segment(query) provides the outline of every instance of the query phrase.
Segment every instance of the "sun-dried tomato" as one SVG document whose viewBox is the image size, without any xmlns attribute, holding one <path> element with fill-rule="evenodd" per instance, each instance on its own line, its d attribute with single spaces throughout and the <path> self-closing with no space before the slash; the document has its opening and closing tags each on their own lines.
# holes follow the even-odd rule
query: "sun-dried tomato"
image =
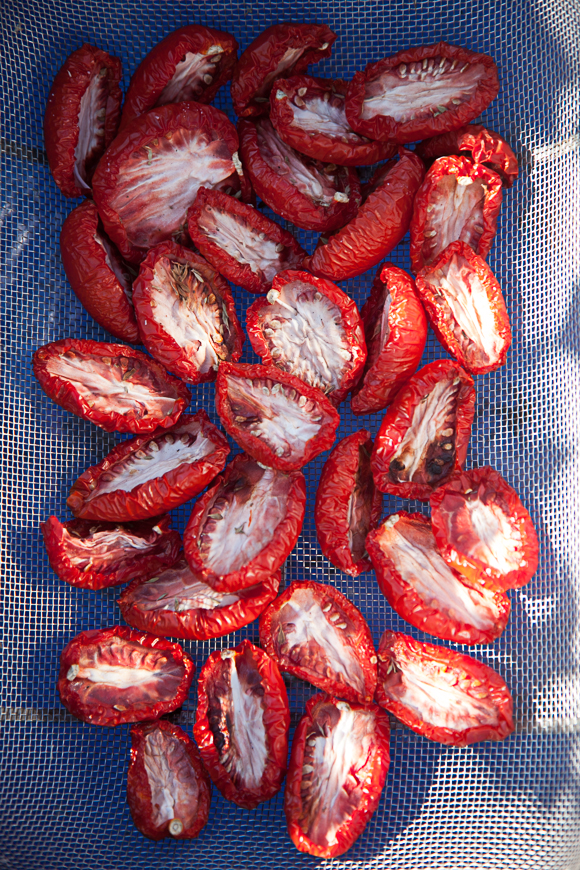
<svg viewBox="0 0 580 870">
<path fill-rule="evenodd" d="M 417 147 L 415 152 L 427 163 L 441 156 L 460 155 L 468 156 L 475 164 L 483 164 L 497 173 L 501 177 L 504 188 L 510 188 L 517 179 L 519 170 L 516 156 L 506 140 L 498 133 L 481 125 L 472 124 L 439 135 L 420 143 Z"/>
</svg>

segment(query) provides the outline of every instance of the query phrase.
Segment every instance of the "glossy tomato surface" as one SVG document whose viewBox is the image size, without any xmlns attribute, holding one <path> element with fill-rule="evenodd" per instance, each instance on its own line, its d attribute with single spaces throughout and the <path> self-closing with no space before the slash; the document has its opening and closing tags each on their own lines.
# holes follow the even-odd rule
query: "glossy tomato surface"
<svg viewBox="0 0 580 870">
<path fill-rule="evenodd" d="M 517 179 L 519 170 L 517 158 L 510 146 L 500 134 L 479 124 L 470 124 L 423 141 L 416 148 L 418 155 L 428 164 L 433 160 L 441 156 L 456 155 L 468 156 L 475 163 L 480 163 L 495 171 L 501 177 L 504 188 L 510 188 Z"/>
</svg>

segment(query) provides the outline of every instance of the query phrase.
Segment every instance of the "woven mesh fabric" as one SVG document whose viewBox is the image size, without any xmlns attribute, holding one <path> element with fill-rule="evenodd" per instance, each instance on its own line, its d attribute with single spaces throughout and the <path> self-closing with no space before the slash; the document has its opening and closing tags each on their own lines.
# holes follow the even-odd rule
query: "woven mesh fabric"
<svg viewBox="0 0 580 870">
<path fill-rule="evenodd" d="M 154 2 L 6 0 L 2 7 L 2 77 L 1 302 L 4 327 L 2 501 L 4 578 L 0 754 L 0 868 L 24 870 L 138 870 L 145 868 L 220 870 L 323 867 L 383 870 L 572 870 L 580 867 L 580 649 L 579 634 L 580 560 L 576 534 L 580 518 L 580 334 L 578 318 L 580 179 L 578 155 L 580 6 L 577 0 L 393 0 L 229 3 L 225 0 Z M 129 728 L 98 728 L 78 722 L 60 706 L 55 688 L 59 653 L 69 639 L 83 629 L 113 625 L 119 621 L 115 589 L 93 592 L 71 588 L 53 576 L 42 545 L 38 523 L 52 513 L 65 520 L 67 488 L 88 465 L 95 464 L 117 440 L 51 404 L 31 375 L 31 354 L 40 345 L 65 336 L 109 338 L 86 314 L 67 285 L 58 250 L 59 227 L 74 204 L 62 198 L 50 176 L 43 151 L 42 118 L 51 81 L 67 55 L 86 40 L 122 58 L 126 88 L 132 69 L 160 38 L 185 23 L 200 22 L 235 33 L 242 49 L 267 25 L 288 19 L 325 22 L 339 35 L 332 57 L 317 68 L 317 74 L 350 77 L 358 67 L 409 45 L 445 40 L 492 54 L 499 66 L 502 90 L 483 121 L 507 137 L 520 158 L 521 178 L 504 199 L 498 235 L 489 260 L 503 288 L 515 338 L 506 367 L 477 380 L 477 413 L 466 466 L 491 463 L 510 481 L 530 510 L 541 540 L 541 567 L 527 588 L 509 592 L 513 611 L 505 634 L 491 645 L 461 649 L 497 669 L 512 687 L 517 731 L 503 743 L 457 749 L 432 744 L 393 721 L 391 770 L 378 809 L 358 843 L 342 858 L 324 862 L 296 852 L 286 833 L 281 794 L 250 813 L 224 801 L 214 788 L 210 821 L 196 841 L 150 843 L 134 829 L 125 799 Z M 286 567 L 286 580 L 308 578 L 334 584 L 364 612 L 376 641 L 387 626 L 429 641 L 392 613 L 371 572 L 354 579 L 337 572 L 322 556 L 315 537 L 312 506 L 324 454 L 306 468 L 310 499 L 303 534 Z M 182 643 L 200 668 L 211 650 L 258 637 L 256 623 L 230 637 L 206 643 Z M 288 680 L 294 727 L 313 689 L 301 682 Z M 376 434 L 381 414 L 355 420 L 344 406 L 339 438 L 364 426 Z M 361 306 L 374 276 L 368 274 L 341 285 Z M 196 388 L 193 406 L 205 407 L 215 421 L 212 385 Z M 195 704 L 195 691 L 175 720 L 191 733 Z M 384 511 L 426 508 L 385 496 Z M 407 239 L 390 256 L 396 264 L 408 269 Z M 430 334 L 423 363 L 445 355 Z M 183 530 L 191 505 L 174 512 L 176 526 Z M 215 103 L 232 114 L 227 87 Z M 299 232 L 300 241 L 312 251 L 315 236 Z M 237 291 L 240 318 L 250 299 Z"/>
</svg>

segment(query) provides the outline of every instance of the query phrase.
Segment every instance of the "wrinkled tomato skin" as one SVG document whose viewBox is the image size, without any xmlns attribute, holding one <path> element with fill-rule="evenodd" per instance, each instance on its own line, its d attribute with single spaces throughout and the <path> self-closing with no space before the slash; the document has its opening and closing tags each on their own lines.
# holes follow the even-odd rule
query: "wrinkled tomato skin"
<svg viewBox="0 0 580 870">
<path fill-rule="evenodd" d="M 164 516 L 145 522 L 135 523 L 125 527 L 127 532 L 146 538 L 153 532 L 159 535 L 158 540 L 145 551 L 136 548 L 132 557 L 110 565 L 106 571 L 80 569 L 73 564 L 68 555 L 65 537 L 66 533 L 83 538 L 89 535 L 95 526 L 93 522 L 82 520 L 74 520 L 61 524 L 57 517 L 51 515 L 46 522 L 40 524 L 50 564 L 58 577 L 73 586 L 95 590 L 106 588 L 137 579 L 137 582 L 146 581 L 152 577 L 160 570 L 173 564 L 178 557 L 181 546 L 181 540 L 178 532 L 170 528 L 170 517 Z M 115 524 L 100 523 L 96 525 L 97 531 L 113 531 L 119 527 Z"/>
<path fill-rule="evenodd" d="M 85 722 L 96 725 L 113 726 L 126 723 L 157 719 L 164 714 L 172 711 L 181 706 L 187 698 L 195 670 L 195 664 L 179 645 L 158 637 L 123 626 L 115 626 L 107 629 L 97 629 L 81 632 L 66 645 L 60 656 L 60 668 L 57 686 L 61 701 L 70 713 Z M 144 708 L 117 710 L 113 705 L 85 703 L 71 687 L 73 681 L 66 679 L 69 668 L 74 665 L 85 647 L 102 644 L 113 638 L 138 644 L 143 648 L 162 652 L 175 663 L 183 668 L 183 675 L 173 699 L 166 701 L 159 701 Z"/>
<path fill-rule="evenodd" d="M 240 117 L 255 117 L 267 113 L 269 108 L 268 96 L 274 79 L 304 72 L 308 66 L 330 56 L 332 52 L 332 45 L 337 37 L 327 26 L 308 23 L 283 23 L 273 25 L 262 32 L 241 55 L 233 71 L 231 93 L 235 112 Z M 276 73 L 277 68 L 285 53 L 297 49 L 304 49 L 303 53 L 289 68 Z M 273 75 L 272 81 L 268 83 L 267 78 Z"/>
<path fill-rule="evenodd" d="M 74 516 L 85 519 L 121 522 L 150 518 L 173 509 L 199 494 L 224 467 L 230 448 L 226 438 L 216 426 L 211 423 L 205 411 L 201 410 L 194 415 L 184 415 L 169 434 L 185 431 L 193 432 L 197 431 L 213 443 L 214 451 L 194 464 L 184 463 L 158 477 L 154 477 L 128 491 L 119 489 L 97 496 L 93 500 L 89 498 L 101 478 L 120 462 L 129 458 L 139 451 L 146 450 L 149 443 L 157 438 L 166 437 L 168 433 L 163 430 L 148 436 L 140 436 L 123 442 L 115 447 L 98 465 L 88 468 L 72 486 L 66 503 Z"/>
<path fill-rule="evenodd" d="M 381 491 L 404 498 L 414 498 L 427 501 L 435 489 L 428 484 L 416 483 L 409 481 L 393 482 L 389 476 L 389 464 L 412 422 L 414 412 L 424 396 L 430 392 L 439 381 L 452 376 L 460 381 L 458 397 L 455 438 L 455 460 L 453 466 L 436 485 L 440 486 L 456 470 L 460 469 L 465 461 L 475 409 L 475 391 L 472 377 L 452 360 L 440 360 L 428 364 L 415 373 L 400 390 L 387 410 L 376 437 L 371 463 L 375 484 Z"/>
<path fill-rule="evenodd" d="M 488 465 L 464 471 L 458 471 L 442 488 L 431 495 L 432 523 L 435 539 L 445 561 L 464 576 L 468 583 L 494 589 L 504 590 L 522 587 L 529 582 L 537 570 L 539 550 L 537 535 L 530 516 L 515 491 L 496 470 Z M 497 505 L 508 521 L 518 542 L 519 565 L 512 570 L 502 571 L 483 560 L 465 552 L 465 546 L 471 533 L 471 527 L 464 527 L 465 523 L 459 512 L 463 507 L 476 500 L 485 505 Z"/>
<path fill-rule="evenodd" d="M 403 50 L 392 56 L 368 65 L 363 72 L 357 72 L 349 86 L 346 101 L 346 112 L 348 120 L 354 130 L 374 140 L 388 140 L 401 144 L 405 144 L 430 137 L 464 125 L 478 116 L 496 97 L 499 91 L 499 83 L 496 63 L 488 55 L 476 53 L 464 48 L 443 42 L 427 46 L 415 47 Z M 377 115 L 373 118 L 363 119 L 362 114 L 366 83 L 383 73 L 396 68 L 401 64 L 410 65 L 436 57 L 446 58 L 459 64 L 481 64 L 485 69 L 485 74 L 476 91 L 470 100 L 431 117 L 399 122 L 389 115 Z"/>
<path fill-rule="evenodd" d="M 286 689 L 278 667 L 272 657 L 245 639 L 235 649 L 214 651 L 201 669 L 198 680 L 198 701 L 194 734 L 203 761 L 213 782 L 227 800 L 247 809 L 253 809 L 259 804 L 272 798 L 280 789 L 286 772 L 290 713 Z M 208 716 L 210 705 L 210 693 L 213 693 L 212 685 L 219 673 L 221 662 L 225 659 L 224 653 L 235 661 L 244 657 L 251 658 L 260 678 L 264 710 L 263 720 L 268 757 L 259 787 L 253 788 L 235 782 L 221 762 Z"/>
<path fill-rule="evenodd" d="M 99 241 L 104 235 L 97 210 L 92 200 L 87 200 L 68 214 L 63 224 L 60 235 L 60 245 L 61 257 L 67 278 L 76 296 L 91 317 L 119 340 L 135 344 L 141 342 L 133 305 L 122 284 L 108 261 L 108 253 Z M 130 273 L 125 266 L 126 283 L 130 285 Z M 123 267 L 121 256 L 117 254 L 119 267 Z M 114 246 L 109 242 L 114 257 Z"/>
<path fill-rule="evenodd" d="M 427 335 L 427 320 L 412 278 L 405 272 L 390 262 L 379 269 L 372 286 L 370 295 L 361 310 L 368 353 L 363 376 L 353 390 L 351 409 L 355 415 L 374 413 L 383 409 L 393 400 L 397 393 L 416 369 L 423 353 Z M 380 348 L 381 322 L 387 292 L 390 297 L 388 313 L 388 338 Z"/>
<path fill-rule="evenodd" d="M 465 654 L 429 643 L 422 643 L 407 635 L 386 630 L 380 641 L 378 655 L 379 659 L 376 703 L 388 710 L 405 725 L 417 733 L 433 741 L 454 746 L 465 746 L 484 740 L 502 741 L 514 731 L 512 714 L 513 702 L 508 687 L 500 675 L 488 666 Z M 464 681 L 469 680 L 475 698 L 489 696 L 497 710 L 498 725 L 484 724 L 463 729 L 453 729 L 434 725 L 426 721 L 414 710 L 401 701 L 395 700 L 386 693 L 385 686 L 397 685 L 399 669 L 404 672 L 404 664 L 413 661 L 430 661 L 443 671 L 452 672 Z"/>
<path fill-rule="evenodd" d="M 133 821 L 138 830 L 148 838 L 156 841 L 168 837 L 179 840 L 196 838 L 208 820 L 211 800 L 211 784 L 207 773 L 201 761 L 197 746 L 182 729 L 166 720 L 160 719 L 153 723 L 136 724 L 131 727 L 131 745 L 130 762 L 127 778 L 127 800 Z M 156 730 L 160 730 L 181 743 L 187 754 L 188 760 L 194 772 L 199 791 L 195 822 L 178 834 L 172 834 L 169 829 L 169 821 L 160 826 L 154 822 L 152 795 L 145 764 L 145 748 L 147 735 Z"/>
<path fill-rule="evenodd" d="M 236 62 L 238 45 L 234 37 L 227 33 L 195 24 L 183 27 L 170 34 L 158 43 L 154 47 L 142 60 L 132 76 L 125 98 L 121 120 L 121 130 L 134 118 L 157 106 L 166 85 L 171 81 L 178 65 L 188 53 L 205 55 L 212 46 L 221 46 L 223 53 L 223 58 L 215 68 L 218 74 L 209 85 L 204 86 L 200 93 L 195 95 L 195 103 L 207 104 L 212 101 L 220 87 L 226 83 L 231 77 L 233 66 Z M 184 101 L 172 99 L 167 101 L 173 103 Z"/>
<path fill-rule="evenodd" d="M 319 245 L 311 256 L 304 261 L 304 266 L 315 274 L 334 280 L 343 280 L 359 275 L 378 264 L 402 239 L 410 226 L 415 196 L 424 176 L 424 165 L 416 155 L 404 149 L 399 150 L 400 159 L 387 174 L 384 180 L 368 197 L 353 220 L 330 238 L 326 244 Z"/>
<path fill-rule="evenodd" d="M 312 841 L 306 834 L 300 822 L 304 809 L 302 790 L 304 757 L 307 737 L 313 726 L 319 709 L 328 705 L 338 706 L 345 703 L 323 694 L 311 697 L 306 704 L 306 710 L 298 725 L 293 739 L 284 796 L 284 807 L 289 835 L 298 850 L 322 858 L 331 858 L 344 854 L 354 843 L 363 832 L 368 822 L 376 810 L 387 776 L 390 763 L 390 728 L 388 716 L 375 704 L 363 705 L 352 702 L 348 704 L 352 710 L 372 710 L 376 718 L 372 751 L 372 769 L 364 781 L 364 799 L 354 813 L 344 820 L 335 835 L 336 841 L 333 845 L 325 847 Z M 359 784 L 358 772 L 353 775 Z"/>
<path fill-rule="evenodd" d="M 69 56 L 57 74 L 51 87 L 44 116 L 44 140 L 50 171 L 61 192 L 68 197 L 77 197 L 90 194 L 90 188 L 80 187 L 75 177 L 75 151 L 79 138 L 79 114 L 81 101 L 96 71 L 106 69 L 109 84 L 104 127 L 104 138 L 101 149 L 93 155 L 87 170 L 89 183 L 99 158 L 114 138 L 119 123 L 122 95 L 119 85 L 122 75 L 121 61 L 102 50 L 85 43 Z"/>
<path fill-rule="evenodd" d="M 511 147 L 501 135 L 494 131 L 478 124 L 470 124 L 455 130 L 444 133 L 422 142 L 416 148 L 416 153 L 429 165 L 433 160 L 443 156 L 458 155 L 468 156 L 475 164 L 483 164 L 497 173 L 501 177 L 504 188 L 510 188 L 516 182 L 519 172 L 518 161 Z"/>
<path fill-rule="evenodd" d="M 349 542 L 349 504 L 355 488 L 357 475 L 360 466 L 359 451 L 365 451 L 369 459 L 373 448 L 373 442 L 368 430 L 360 430 L 345 438 L 336 445 L 326 461 L 322 471 L 317 489 L 314 514 L 317 537 L 322 551 L 332 564 L 349 575 L 356 576 L 371 569 L 372 565 L 366 554 L 355 561 Z M 382 507 L 382 494 L 375 488 L 369 465 L 367 486 L 370 492 L 370 510 L 369 523 L 366 529 L 367 533 L 377 526 L 379 521 Z"/>
</svg>

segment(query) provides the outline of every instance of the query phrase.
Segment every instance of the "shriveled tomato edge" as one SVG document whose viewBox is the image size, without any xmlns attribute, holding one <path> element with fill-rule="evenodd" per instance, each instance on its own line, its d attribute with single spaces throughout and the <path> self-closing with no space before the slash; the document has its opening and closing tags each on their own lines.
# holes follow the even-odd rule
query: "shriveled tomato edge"
<svg viewBox="0 0 580 870">
<path fill-rule="evenodd" d="M 510 188 L 518 178 L 519 170 L 517 158 L 508 142 L 499 134 L 495 131 L 478 124 L 470 124 L 455 130 L 449 131 L 419 143 L 415 150 L 421 158 L 428 163 L 441 156 L 458 155 L 468 156 L 476 164 L 481 163 L 493 170 L 501 177 L 504 188 Z"/>
<path fill-rule="evenodd" d="M 70 713 L 81 720 L 95 725 L 114 726 L 125 723 L 157 719 L 163 714 L 174 710 L 181 706 L 187 697 L 195 669 L 195 664 L 179 645 L 162 638 L 124 626 L 115 626 L 107 629 L 94 629 L 81 632 L 68 642 L 60 655 L 60 667 L 57 687 L 61 701 Z M 104 642 L 111 637 L 118 637 L 123 640 L 132 641 L 148 648 L 167 651 L 178 664 L 183 664 L 184 674 L 173 700 L 157 702 L 142 712 L 129 710 L 119 711 L 101 704 L 102 712 L 98 715 L 93 713 L 93 705 L 82 703 L 76 694 L 70 690 L 67 675 L 69 669 L 74 660 L 76 651 L 87 644 Z"/>
<path fill-rule="evenodd" d="M 263 773 L 260 787 L 256 789 L 236 786 L 221 763 L 208 718 L 209 701 L 206 688 L 215 664 L 222 661 L 221 650 L 213 651 L 201 669 L 198 680 L 198 701 L 193 732 L 199 748 L 201 757 L 214 783 L 225 798 L 246 809 L 254 809 L 258 804 L 270 799 L 280 790 L 286 772 L 290 721 L 290 712 L 285 684 L 275 661 L 268 654 L 246 639 L 233 649 L 237 657 L 250 649 L 262 679 L 264 712 L 263 716 L 268 752 L 268 759 Z"/>
<path fill-rule="evenodd" d="M 449 745 L 464 746 L 483 740 L 504 740 L 514 729 L 512 714 L 513 701 L 508 688 L 502 677 L 490 667 L 467 655 L 433 644 L 420 642 L 405 634 L 386 630 L 380 640 L 378 653 L 379 661 L 378 669 L 379 673 L 375 702 L 390 712 L 409 728 L 431 740 Z M 480 680 L 484 687 L 488 688 L 498 711 L 499 722 L 497 726 L 484 725 L 463 730 L 457 730 L 431 725 L 423 720 L 401 701 L 395 701 L 389 698 L 384 689 L 384 680 L 388 677 L 387 668 L 392 658 L 389 654 L 389 647 L 403 644 L 410 648 L 418 658 L 432 658 L 450 668 L 456 668 L 466 672 Z"/>
</svg>

